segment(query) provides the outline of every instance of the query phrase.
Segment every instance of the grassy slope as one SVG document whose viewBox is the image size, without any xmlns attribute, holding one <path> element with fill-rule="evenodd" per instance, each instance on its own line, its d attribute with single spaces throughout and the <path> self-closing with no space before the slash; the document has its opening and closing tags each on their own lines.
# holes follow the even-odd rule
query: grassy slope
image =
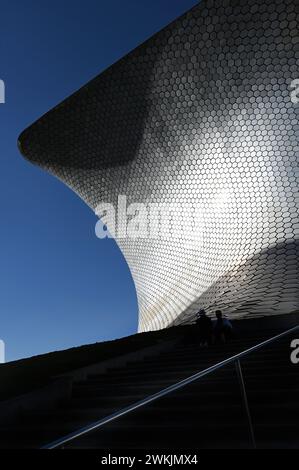
<svg viewBox="0 0 299 470">
<path fill-rule="evenodd" d="M 0 365 L 0 400 L 4 400 L 30 391 L 46 384 L 54 376 L 66 373 L 72 370 L 99 362 L 147 347 L 155 344 L 160 340 L 167 340 L 185 334 L 192 330 L 193 326 L 179 326 L 162 330 L 134 335 L 120 339 L 73 348 L 66 350 L 54 352 Z M 252 329 L 258 328 L 258 329 L 278 326 L 284 329 L 288 329 L 299 324 L 299 312 L 297 311 L 287 315 L 283 315 L 277 316 L 243 320 L 233 322 L 237 330 L 242 336 L 242 330 L 246 331 L 249 327 Z"/>
<path fill-rule="evenodd" d="M 115 340 L 77 347 L 61 351 L 53 352 L 0 365 L 0 400 L 5 400 L 20 395 L 47 384 L 52 377 L 82 367 L 135 351 L 155 344 L 162 339 L 168 339 L 178 332 L 176 328 L 170 328 L 170 329 L 138 334 Z"/>
</svg>

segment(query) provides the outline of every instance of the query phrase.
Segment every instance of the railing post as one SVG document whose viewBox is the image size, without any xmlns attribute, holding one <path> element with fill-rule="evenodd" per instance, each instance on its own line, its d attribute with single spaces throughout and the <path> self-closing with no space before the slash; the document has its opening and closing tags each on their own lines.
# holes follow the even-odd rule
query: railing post
<svg viewBox="0 0 299 470">
<path fill-rule="evenodd" d="M 244 407 L 246 414 L 247 421 L 249 434 L 251 443 L 253 448 L 256 449 L 256 443 L 253 426 L 247 396 L 242 370 L 240 361 L 239 359 L 235 361 L 236 368 L 240 386 L 243 402 Z"/>
</svg>

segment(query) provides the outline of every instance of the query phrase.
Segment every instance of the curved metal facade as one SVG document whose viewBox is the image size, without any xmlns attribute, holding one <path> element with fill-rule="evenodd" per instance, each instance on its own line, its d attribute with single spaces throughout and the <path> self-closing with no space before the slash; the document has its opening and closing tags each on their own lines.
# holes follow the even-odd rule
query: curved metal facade
<svg viewBox="0 0 299 470">
<path fill-rule="evenodd" d="M 118 195 L 127 195 L 129 202 L 195 204 L 203 209 L 201 242 L 196 245 L 175 237 L 166 240 L 136 239 L 117 239 L 131 270 L 136 287 L 140 312 L 139 331 L 158 329 L 191 318 L 200 306 L 212 311 L 216 305 L 234 317 L 287 313 L 298 308 L 298 105 L 292 102 L 290 84 L 298 72 L 298 4 L 293 0 L 222 0 L 202 2 L 93 80 L 26 130 L 21 136 L 19 142 L 22 153 L 30 160 L 56 176 L 69 186 L 93 209 L 103 200 L 116 204 Z"/>
</svg>

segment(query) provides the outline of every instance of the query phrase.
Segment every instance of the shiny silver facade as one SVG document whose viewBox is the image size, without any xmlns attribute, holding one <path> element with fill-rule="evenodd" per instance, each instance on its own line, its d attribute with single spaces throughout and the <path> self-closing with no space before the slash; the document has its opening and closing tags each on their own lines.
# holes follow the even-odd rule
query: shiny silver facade
<svg viewBox="0 0 299 470">
<path fill-rule="evenodd" d="M 200 205 L 203 214 L 202 231 L 198 245 L 177 237 L 169 239 L 117 239 L 131 270 L 136 287 L 139 307 L 139 331 L 152 330 L 191 320 L 198 309 L 203 306 L 211 313 L 217 306 L 235 318 L 288 313 L 298 308 L 298 105 L 291 100 L 291 82 L 298 77 L 298 4 L 293 0 L 224 0 L 202 2 L 100 75 L 35 123 L 21 135 L 19 142 L 22 153 L 29 159 L 55 175 L 73 189 L 93 210 L 102 201 L 117 204 L 117 195 L 127 195 L 129 202 L 176 203 L 180 205 Z"/>
</svg>

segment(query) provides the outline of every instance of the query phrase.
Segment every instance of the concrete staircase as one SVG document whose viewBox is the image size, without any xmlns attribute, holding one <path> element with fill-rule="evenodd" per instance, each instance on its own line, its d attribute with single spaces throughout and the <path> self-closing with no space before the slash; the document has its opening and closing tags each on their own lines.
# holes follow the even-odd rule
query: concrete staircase
<svg viewBox="0 0 299 470">
<path fill-rule="evenodd" d="M 235 366 L 229 365 L 202 379 L 106 425 L 102 428 L 67 444 L 65 448 L 102 448 L 106 449 L 135 448 L 145 449 L 220 448 L 250 448 L 247 422 Z M 74 383 L 71 399 L 53 412 L 46 411 L 33 414 L 22 422 L 0 429 L 0 446 L 4 448 L 39 447 L 116 411 L 239 352 L 281 332 L 276 329 L 259 332 L 242 333 L 242 337 L 224 345 L 215 345 L 205 349 L 199 348 L 197 344 L 179 344 L 170 351 L 164 352 L 155 357 L 148 357 L 140 361 L 129 362 L 125 367 L 112 368 L 104 374 L 89 375 L 86 380 Z M 286 337 L 242 360 L 242 366 L 255 433 L 258 447 L 280 447 L 295 448 L 299 446 L 299 365 L 293 365 L 290 360 L 290 338 Z"/>
</svg>

